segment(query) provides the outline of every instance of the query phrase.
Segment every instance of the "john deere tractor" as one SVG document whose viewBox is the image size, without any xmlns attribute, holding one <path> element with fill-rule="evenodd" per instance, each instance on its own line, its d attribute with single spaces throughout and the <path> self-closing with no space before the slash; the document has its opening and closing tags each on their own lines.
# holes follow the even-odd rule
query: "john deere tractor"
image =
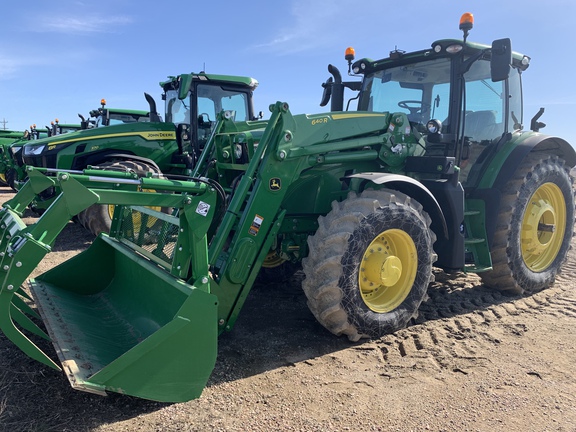
<svg viewBox="0 0 576 432">
<path fill-rule="evenodd" d="M 303 286 L 312 313 L 327 330 L 355 341 L 365 337 L 376 338 L 407 326 L 424 299 L 435 266 L 451 271 L 478 272 L 485 284 L 497 289 L 529 294 L 551 286 L 566 257 L 574 226 L 574 199 L 569 169 L 576 164 L 576 153 L 564 139 L 540 133 L 537 115 L 531 122 L 531 130 L 523 131 L 520 78 L 529 66 L 529 58 L 511 50 L 510 39 L 495 40 L 491 46 L 467 42 L 472 16 L 465 15 L 461 23 L 465 38 L 434 41 L 430 48 L 410 53 L 395 51 L 387 58 L 354 60 L 348 52 L 350 72 L 361 77 L 361 81 L 343 82 L 337 68 L 331 67 L 334 76 L 326 83 L 324 103 L 330 101 L 334 111 L 311 115 L 291 115 L 287 102 L 272 104 L 270 120 L 241 122 L 229 111 L 221 112 L 188 178 L 168 179 L 107 170 L 60 171 L 52 177 L 30 168 L 30 180 L 0 212 L 0 330 L 29 356 L 53 368 L 62 369 L 74 388 L 99 394 L 115 392 L 161 401 L 184 401 L 200 396 L 216 362 L 218 335 L 232 328 L 264 262 L 273 252 L 279 262 L 302 262 L 305 275 Z M 29 281 L 29 292 L 21 287 L 70 218 L 95 204 L 116 205 L 110 234 L 102 233 L 86 251 Z M 61 192 L 37 223 L 26 227 L 19 216 L 36 194 L 53 187 Z M 187 93 L 186 88 L 167 92 L 168 121 L 176 121 L 176 107 Z M 59 363 L 32 343 L 35 336 L 52 340 Z M 356 111 L 342 111 L 345 89 L 358 91 Z M 29 315 L 42 317 L 47 333 L 30 320 Z M 196 115 L 198 122 L 213 121 L 209 113 Z M 169 215 L 153 208 L 175 208 Z M 28 304 L 32 297 L 38 311 Z"/>
<path fill-rule="evenodd" d="M 116 109 L 106 107 L 106 99 L 101 99 L 101 107 L 90 111 L 88 121 L 80 113 L 81 123 L 80 128 L 83 129 L 106 126 L 139 122 L 146 122 L 150 121 L 150 113 L 142 110 Z"/>
<path fill-rule="evenodd" d="M 24 136 L 24 132 L 20 131 L 4 130 L 0 130 L 0 183 L 8 185 L 7 179 L 6 175 L 11 165 L 11 159 L 10 148 L 11 144 L 23 138 Z"/>
<path fill-rule="evenodd" d="M 166 104 L 165 121 L 158 115 L 154 99 L 150 95 L 144 94 L 150 107 L 149 112 L 106 108 L 104 98 L 99 109 L 91 111 L 89 120 L 82 119 L 82 130 L 37 141 L 25 146 L 23 153 L 24 165 L 48 169 L 50 173 L 64 169 L 77 171 L 89 167 L 135 172 L 143 176 L 149 172 L 159 175 L 189 175 L 215 124 L 215 114 L 224 109 L 233 111 L 235 119 L 245 121 L 254 119 L 252 94 L 258 83 L 251 78 L 200 73 L 196 74 L 184 74 L 160 83 Z M 113 207 L 96 205 L 80 213 L 77 220 L 96 235 L 110 229 Z M 50 205 L 58 193 L 55 188 L 41 193 L 30 205 L 35 211 L 42 212 Z"/>
<path fill-rule="evenodd" d="M 29 129 L 22 132 L 10 132 L 0 137 L 0 178 L 2 182 L 9 186 L 14 190 L 17 190 L 16 184 L 26 179 L 25 169 L 22 157 L 22 149 L 24 145 L 30 141 L 44 138 L 52 134 L 52 127 L 46 127 L 46 130 L 38 129 L 34 123 Z"/>
</svg>

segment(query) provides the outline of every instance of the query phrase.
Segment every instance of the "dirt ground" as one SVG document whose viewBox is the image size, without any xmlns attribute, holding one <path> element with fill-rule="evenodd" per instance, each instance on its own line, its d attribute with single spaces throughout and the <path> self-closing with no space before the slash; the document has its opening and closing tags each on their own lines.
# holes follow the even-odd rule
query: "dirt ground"
<svg viewBox="0 0 576 432">
<path fill-rule="evenodd" d="M 73 390 L 63 375 L 28 358 L 0 334 L 0 431 L 273 431 L 576 431 L 576 252 L 572 248 L 568 261 L 553 287 L 531 296 L 506 296 L 483 287 L 476 276 L 436 274 L 436 282 L 429 287 L 429 299 L 422 306 L 419 318 L 408 328 L 377 340 L 350 343 L 344 338 L 336 338 L 319 325 L 308 310 L 301 286 L 302 274 L 298 273 L 290 283 L 254 287 L 234 329 L 220 338 L 216 368 L 201 398 L 182 404 L 157 403 L 114 394 L 103 397 Z M 88 246 L 93 238 L 78 225 L 70 223 L 37 271 L 45 271 Z M 13 196 L 7 188 L 0 188 L 0 202 Z M 52 355 L 52 346 L 48 343 L 42 347 Z"/>
</svg>

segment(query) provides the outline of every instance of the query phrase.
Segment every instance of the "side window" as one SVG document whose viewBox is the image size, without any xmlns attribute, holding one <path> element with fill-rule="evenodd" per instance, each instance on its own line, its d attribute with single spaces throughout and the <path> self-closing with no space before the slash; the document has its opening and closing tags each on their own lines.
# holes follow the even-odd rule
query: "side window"
<svg viewBox="0 0 576 432">
<path fill-rule="evenodd" d="M 522 97 L 521 76 L 517 69 L 513 67 L 508 81 L 509 83 L 509 105 L 510 112 L 509 115 L 509 124 L 512 128 L 511 130 L 520 129 L 523 122 Z"/>
<path fill-rule="evenodd" d="M 492 82 L 490 78 L 489 61 L 476 61 L 466 75 L 466 104 L 464 134 L 472 141 L 479 142 L 493 140 L 501 136 L 504 131 L 504 123 L 505 97 L 506 93 L 505 88 L 505 82 Z"/>
<path fill-rule="evenodd" d="M 234 111 L 236 121 L 242 121 L 249 120 L 246 107 L 247 107 L 246 98 L 246 94 L 236 94 L 231 96 L 227 96 L 222 99 L 222 109 Z"/>
</svg>

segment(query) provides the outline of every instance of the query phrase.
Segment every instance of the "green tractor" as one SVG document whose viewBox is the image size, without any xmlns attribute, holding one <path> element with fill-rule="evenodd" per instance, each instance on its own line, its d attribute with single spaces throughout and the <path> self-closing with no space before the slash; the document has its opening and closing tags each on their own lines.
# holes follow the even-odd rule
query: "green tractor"
<svg viewBox="0 0 576 432">
<path fill-rule="evenodd" d="M 574 225 L 574 198 L 569 169 L 576 164 L 576 153 L 564 139 L 539 133 L 540 124 L 535 116 L 528 131 L 523 131 L 520 76 L 528 67 L 528 58 L 511 50 L 509 39 L 495 40 L 491 46 L 466 42 L 471 17 L 461 22 L 464 40 L 438 40 L 427 49 L 410 53 L 395 51 L 386 59 L 354 61 L 348 54 L 351 73 L 362 77 L 362 81 L 345 83 L 334 66 L 323 100 L 336 110 L 314 115 L 292 115 L 286 102 L 272 105 L 270 120 L 238 122 L 231 111 L 221 112 L 188 179 L 139 177 L 137 173 L 90 169 L 47 176 L 40 170 L 29 168 L 29 182 L 1 209 L 0 330 L 29 356 L 56 369 L 62 369 L 74 388 L 99 394 L 114 392 L 160 401 L 185 401 L 200 396 L 216 362 L 218 336 L 232 328 L 263 265 L 272 252 L 280 263 L 302 263 L 305 276 L 303 287 L 312 313 L 327 330 L 355 341 L 365 337 L 376 338 L 409 325 L 426 295 L 434 265 L 448 271 L 478 272 L 485 284 L 499 290 L 532 293 L 552 285 L 568 253 Z M 28 282 L 32 297 L 21 287 L 70 218 L 95 204 L 116 205 L 110 234 L 101 233 L 87 250 Z M 61 192 L 37 223 L 26 227 L 20 216 L 38 193 L 54 188 Z M 359 91 L 357 111 L 341 111 L 345 88 Z M 52 340 L 59 364 L 32 342 L 36 336 Z M 180 89 L 172 98 L 167 91 L 167 106 L 182 101 Z M 47 332 L 38 327 L 28 316 L 41 317 Z M 154 208 L 173 208 L 169 215 Z"/>
<path fill-rule="evenodd" d="M 22 147 L 31 140 L 35 140 L 80 129 L 80 124 L 59 124 L 57 119 L 51 122 L 51 126 L 46 126 L 46 131 L 41 129 L 37 129 L 35 124 L 30 126 L 30 129 L 23 132 L 15 131 L 0 131 L 0 181 L 9 186 L 14 190 L 17 190 L 17 185 L 23 183 L 26 179 L 25 169 L 22 157 Z"/>
<path fill-rule="evenodd" d="M 0 130 L 0 183 L 7 185 L 9 185 L 7 178 L 7 174 L 12 165 L 12 156 L 10 151 L 10 147 L 12 143 L 21 139 L 24 137 L 24 132 L 20 131 L 4 130 Z"/>
<path fill-rule="evenodd" d="M 16 191 L 18 184 L 26 179 L 25 168 L 22 157 L 22 150 L 24 145 L 30 141 L 46 138 L 52 134 L 52 128 L 47 126 L 46 130 L 38 129 L 34 123 L 29 129 L 22 132 L 15 132 L 10 138 L 4 139 L 0 137 L 0 179 L 7 185 Z"/>
<path fill-rule="evenodd" d="M 27 177 L 22 155 L 22 150 L 25 144 L 32 140 L 37 140 L 74 131 L 81 129 L 81 124 L 61 124 L 56 120 L 52 121 L 50 126 L 46 126 L 46 130 L 37 129 L 35 125 L 30 126 L 30 130 L 23 132 L 15 132 L 8 135 L 9 139 L 0 136 L 0 179 L 7 185 L 16 191 L 26 181 Z"/>
<path fill-rule="evenodd" d="M 85 129 L 98 127 L 139 122 L 150 122 L 150 112 L 141 110 L 120 109 L 108 108 L 106 106 L 106 99 L 101 99 L 101 107 L 90 111 L 90 116 L 87 121 L 80 113 L 81 123 L 81 129 Z"/>
<path fill-rule="evenodd" d="M 77 131 L 81 129 L 83 125 L 79 124 L 60 123 L 57 117 L 51 124 L 50 129 L 49 127 L 50 132 L 49 136 L 61 135 L 64 134 Z"/>
<path fill-rule="evenodd" d="M 253 78 L 199 73 L 172 77 L 161 83 L 166 110 L 164 122 L 157 113 L 155 101 L 149 94 L 144 94 L 151 109 L 147 112 L 105 108 L 104 98 L 100 109 L 91 111 L 89 120 L 82 119 L 82 130 L 64 135 L 55 136 L 26 145 L 23 151 L 24 164 L 47 169 L 51 172 L 62 170 L 81 170 L 88 167 L 124 171 L 132 171 L 142 175 L 151 172 L 157 175 L 189 175 L 215 124 L 215 115 L 222 110 L 234 112 L 235 119 L 245 121 L 254 119 L 252 95 L 258 83 Z M 113 206 L 96 205 L 78 214 L 78 221 L 96 235 L 103 231 L 108 232 L 111 225 Z M 55 189 L 50 189 L 37 196 L 31 203 L 31 208 L 40 213 L 50 205 L 59 192 Z"/>
</svg>

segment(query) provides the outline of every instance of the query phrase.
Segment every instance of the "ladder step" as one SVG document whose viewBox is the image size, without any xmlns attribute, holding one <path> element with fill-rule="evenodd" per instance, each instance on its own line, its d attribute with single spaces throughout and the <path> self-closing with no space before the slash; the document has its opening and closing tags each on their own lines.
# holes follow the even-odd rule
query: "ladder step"
<svg viewBox="0 0 576 432">
<path fill-rule="evenodd" d="M 466 272 L 481 273 L 481 272 L 493 270 L 493 266 L 479 266 L 472 264 L 468 264 L 470 265 L 465 265 L 464 270 Z"/>
<path fill-rule="evenodd" d="M 469 239 L 465 239 L 464 242 L 466 245 L 471 244 L 477 244 L 485 242 L 485 239 L 483 238 L 467 238 Z"/>
<path fill-rule="evenodd" d="M 476 210 L 468 210 L 464 211 L 464 216 L 472 216 L 479 215 L 480 213 L 480 211 Z"/>
</svg>

